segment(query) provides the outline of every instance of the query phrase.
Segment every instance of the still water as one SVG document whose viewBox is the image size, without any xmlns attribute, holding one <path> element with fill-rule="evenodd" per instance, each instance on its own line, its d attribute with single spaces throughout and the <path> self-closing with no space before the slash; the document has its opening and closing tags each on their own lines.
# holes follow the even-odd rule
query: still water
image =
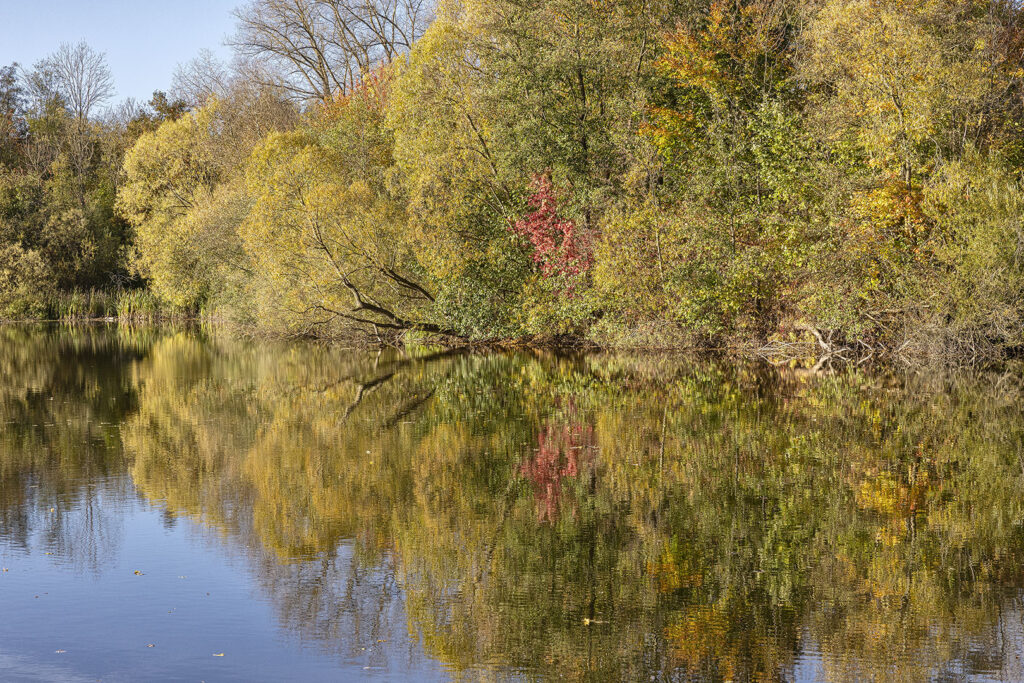
<svg viewBox="0 0 1024 683">
<path fill-rule="evenodd" d="M 1024 390 L 1015 375 L 881 374 L 852 370 L 826 375 L 660 356 L 355 352 L 315 345 L 253 342 L 173 329 L 1 327 L 0 337 L 0 681 L 325 681 L 346 680 L 833 681 L 1024 681 Z"/>
</svg>

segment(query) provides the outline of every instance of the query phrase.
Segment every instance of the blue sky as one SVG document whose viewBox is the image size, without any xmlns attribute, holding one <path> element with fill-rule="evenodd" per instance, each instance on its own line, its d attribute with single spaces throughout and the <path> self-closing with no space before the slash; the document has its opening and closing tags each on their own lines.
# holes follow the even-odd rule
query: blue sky
<svg viewBox="0 0 1024 683">
<path fill-rule="evenodd" d="M 62 42 L 86 41 L 95 49 L 105 53 L 118 90 L 117 100 L 132 97 L 142 102 L 148 101 L 154 89 L 168 89 L 176 65 L 193 57 L 203 48 L 209 48 L 225 57 L 231 53 L 222 46 L 224 38 L 233 32 L 234 22 L 230 12 L 244 0 L 0 0 L 0 66 L 15 62 L 29 65 L 50 53 Z"/>
</svg>

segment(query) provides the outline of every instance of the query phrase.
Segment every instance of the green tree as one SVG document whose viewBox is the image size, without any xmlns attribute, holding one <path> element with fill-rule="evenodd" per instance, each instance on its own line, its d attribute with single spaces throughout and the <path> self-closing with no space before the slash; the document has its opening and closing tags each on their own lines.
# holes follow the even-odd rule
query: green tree
<svg viewBox="0 0 1024 683">
<path fill-rule="evenodd" d="M 272 91 L 241 85 L 223 99 L 211 98 L 205 106 L 182 116 L 166 118 L 156 129 L 142 135 L 124 157 L 125 180 L 117 195 L 117 211 L 135 230 L 133 265 L 161 298 L 180 308 L 193 309 L 203 306 L 226 305 L 244 320 L 252 316 L 252 300 L 245 292 L 252 273 L 237 230 L 248 214 L 252 202 L 244 184 L 244 165 L 253 148 L 270 132 L 294 125 L 295 110 Z"/>
<path fill-rule="evenodd" d="M 384 125 L 385 79 L 370 80 L 352 94 L 324 106 L 312 123 L 294 132 L 271 135 L 255 150 L 248 167 L 248 186 L 256 202 L 241 232 L 249 256 L 282 295 L 280 303 L 290 312 L 290 324 L 302 329 L 341 324 L 360 329 L 395 333 L 413 329 L 435 332 L 447 331 L 432 320 L 433 286 L 419 267 L 406 232 L 405 202 L 388 181 L 394 139 Z"/>
</svg>

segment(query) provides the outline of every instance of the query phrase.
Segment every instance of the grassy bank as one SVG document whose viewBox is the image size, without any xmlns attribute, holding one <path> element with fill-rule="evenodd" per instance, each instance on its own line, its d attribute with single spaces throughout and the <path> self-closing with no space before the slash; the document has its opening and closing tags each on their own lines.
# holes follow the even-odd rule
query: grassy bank
<svg viewBox="0 0 1024 683">
<path fill-rule="evenodd" d="M 0 320 L 13 321 L 65 321 L 114 320 L 140 322 L 152 322 L 192 317 L 189 312 L 169 306 L 161 301 L 150 291 L 143 289 L 91 289 L 87 290 L 60 291 L 31 301 L 14 301 L 0 315 Z"/>
</svg>

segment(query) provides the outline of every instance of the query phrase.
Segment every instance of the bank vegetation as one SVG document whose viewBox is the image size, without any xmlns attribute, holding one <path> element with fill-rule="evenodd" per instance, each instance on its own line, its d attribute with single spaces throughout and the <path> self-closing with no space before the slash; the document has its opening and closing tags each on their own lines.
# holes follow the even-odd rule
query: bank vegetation
<svg viewBox="0 0 1024 683">
<path fill-rule="evenodd" d="M 231 64 L 203 54 L 180 67 L 169 95 L 158 91 L 150 104 L 104 108 L 113 86 L 102 58 L 85 45 L 66 46 L 32 68 L 8 67 L 0 76 L 0 308 L 7 317 L 51 314 L 57 293 L 94 288 L 149 291 L 162 311 L 208 316 L 263 333 L 352 338 L 387 343 L 428 336 L 455 343 L 513 341 L 593 343 L 607 346 L 744 348 L 781 360 L 812 352 L 824 357 L 860 359 L 896 354 L 977 359 L 1017 353 L 1024 344 L 1024 129 L 1024 33 L 1019 5 L 999 0 L 443 0 L 436 6 L 425 0 L 257 0 L 238 9 Z"/>
</svg>

